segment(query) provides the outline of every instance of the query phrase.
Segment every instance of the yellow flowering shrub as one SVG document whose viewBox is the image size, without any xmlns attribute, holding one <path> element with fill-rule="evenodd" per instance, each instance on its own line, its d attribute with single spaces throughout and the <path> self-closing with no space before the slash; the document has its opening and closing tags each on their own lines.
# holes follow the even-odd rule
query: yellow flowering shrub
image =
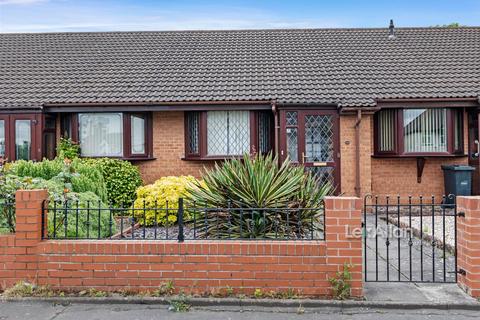
<svg viewBox="0 0 480 320">
<path fill-rule="evenodd" d="M 134 203 L 134 208 L 139 210 L 135 210 L 135 217 L 138 222 L 143 225 L 144 223 L 144 213 L 143 209 L 145 205 L 145 226 L 153 226 L 155 221 L 155 215 L 158 226 L 172 225 L 176 223 L 177 219 L 178 199 L 186 196 L 186 190 L 188 185 L 196 181 L 196 179 L 192 176 L 169 176 L 167 177 L 163 177 L 152 184 L 140 187 L 136 190 L 137 198 Z M 187 211 L 185 212 L 185 220 L 189 219 Z M 157 211 L 153 209 L 157 207 Z M 167 208 L 167 202 L 168 204 L 168 211 Z"/>
</svg>

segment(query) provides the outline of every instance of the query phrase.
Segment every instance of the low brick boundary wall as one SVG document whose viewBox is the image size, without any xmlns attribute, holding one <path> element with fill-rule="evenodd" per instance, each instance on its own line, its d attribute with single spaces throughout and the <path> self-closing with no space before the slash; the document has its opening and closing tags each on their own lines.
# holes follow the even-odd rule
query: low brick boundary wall
<svg viewBox="0 0 480 320">
<path fill-rule="evenodd" d="M 328 279 L 343 269 L 343 264 L 352 264 L 352 296 L 362 297 L 362 240 L 360 231 L 361 225 L 361 200 L 357 198 L 330 197 L 325 200 L 326 241 L 188 241 L 181 243 L 172 241 L 126 240 L 42 240 L 41 205 L 48 195 L 43 190 L 28 191 L 18 191 L 16 196 L 17 216 L 17 234 L 0 236 L 0 282 L 3 288 L 21 280 L 25 280 L 65 290 L 80 290 L 93 287 L 102 290 L 155 290 L 168 281 L 172 281 L 177 291 L 182 290 L 188 293 L 219 293 L 228 287 L 239 293 L 251 294 L 256 289 L 279 292 L 293 289 L 310 296 L 331 296 L 331 287 Z"/>
</svg>

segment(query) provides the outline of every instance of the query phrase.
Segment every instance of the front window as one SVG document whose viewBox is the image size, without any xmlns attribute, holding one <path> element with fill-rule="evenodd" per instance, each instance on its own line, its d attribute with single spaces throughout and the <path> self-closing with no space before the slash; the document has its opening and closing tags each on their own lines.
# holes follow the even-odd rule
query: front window
<svg viewBox="0 0 480 320">
<path fill-rule="evenodd" d="M 403 129 L 404 149 L 406 153 L 416 153 L 447 152 L 447 135 L 446 109 L 409 109 L 407 110 L 403 110 Z"/>
<path fill-rule="evenodd" d="M 123 157 L 123 118 L 121 113 L 84 113 L 79 115 L 79 135 L 81 151 L 81 156 L 95 156 L 118 157 Z"/>
<path fill-rule="evenodd" d="M 209 156 L 240 155 L 250 150 L 250 124 L 249 111 L 209 111 L 207 114 L 207 153 Z"/>
<path fill-rule="evenodd" d="M 138 155 L 145 154 L 146 150 L 145 127 L 145 118 L 141 116 L 137 115 L 131 115 L 131 153 L 134 155 Z"/>
<path fill-rule="evenodd" d="M 80 141 L 81 156 L 86 157 L 111 157 L 131 159 L 148 159 L 151 157 L 152 143 L 151 134 L 152 136 L 151 115 L 148 113 L 126 113 L 117 112 L 113 113 L 92 113 L 66 114 L 60 119 L 62 135 Z"/>
<path fill-rule="evenodd" d="M 383 109 L 376 113 L 375 153 L 379 155 L 385 154 L 396 155 L 411 155 L 448 154 L 463 153 L 463 109 L 437 108 L 424 108 L 420 109 Z"/>
<path fill-rule="evenodd" d="M 31 120 L 15 120 L 15 160 L 30 160 L 31 148 Z"/>
<path fill-rule="evenodd" d="M 273 121 L 271 112 L 259 111 L 231 111 L 224 110 L 220 111 L 212 111 L 190 112 L 185 112 L 185 153 L 187 158 L 220 158 L 228 156 L 239 156 L 245 153 L 254 152 L 267 153 L 271 150 L 272 146 L 271 140 L 273 135 Z"/>
</svg>

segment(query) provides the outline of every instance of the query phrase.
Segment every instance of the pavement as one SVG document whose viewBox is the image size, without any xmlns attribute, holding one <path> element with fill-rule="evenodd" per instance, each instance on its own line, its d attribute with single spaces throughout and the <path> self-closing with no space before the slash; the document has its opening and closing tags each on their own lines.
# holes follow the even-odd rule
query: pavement
<svg viewBox="0 0 480 320">
<path fill-rule="evenodd" d="M 107 320 L 166 319 L 180 319 L 211 320 L 222 319 L 257 320 L 310 319 L 339 319 L 374 320 L 387 318 L 392 320 L 427 319 L 454 319 L 462 320 L 478 318 L 479 310 L 411 309 L 398 307 L 391 309 L 361 307 L 345 308 L 341 306 L 302 306 L 300 302 L 289 307 L 243 306 L 194 306 L 187 312 L 173 312 L 168 310 L 168 306 L 164 304 L 146 304 L 130 303 L 126 304 L 94 303 L 79 303 L 61 304 L 44 301 L 19 301 L 17 302 L 0 302 L 0 319 L 4 320 L 21 319 L 50 320 L 94 320 L 98 319 Z"/>
</svg>

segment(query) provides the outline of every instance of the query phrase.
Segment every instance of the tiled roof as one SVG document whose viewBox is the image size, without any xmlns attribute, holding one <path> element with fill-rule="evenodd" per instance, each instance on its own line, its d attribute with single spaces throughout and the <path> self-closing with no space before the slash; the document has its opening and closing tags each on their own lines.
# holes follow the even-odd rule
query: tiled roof
<svg viewBox="0 0 480 320">
<path fill-rule="evenodd" d="M 65 33 L 21 34 L 0 34 L 0 108 L 23 108 L 40 107 L 45 103 L 77 103 L 228 101 L 276 100 L 280 103 L 337 103 L 342 106 L 375 106 L 375 99 L 386 98 L 478 97 L 480 93 L 480 26 L 455 28 L 397 28 L 395 39 L 388 39 L 388 29 L 301 29 L 279 30 L 203 31 Z"/>
</svg>

